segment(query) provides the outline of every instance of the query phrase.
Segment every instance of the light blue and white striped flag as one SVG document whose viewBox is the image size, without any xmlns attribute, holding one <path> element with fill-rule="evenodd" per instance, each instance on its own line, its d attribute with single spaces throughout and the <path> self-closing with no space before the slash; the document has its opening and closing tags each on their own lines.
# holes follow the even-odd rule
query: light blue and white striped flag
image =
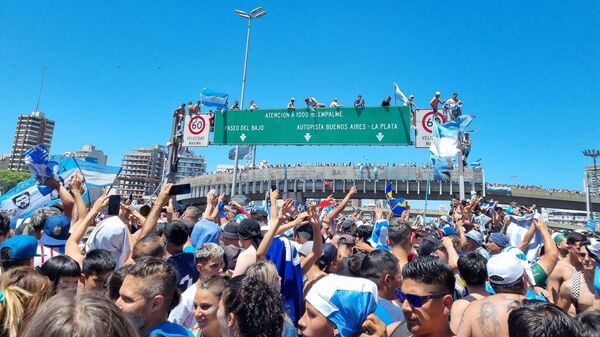
<svg viewBox="0 0 600 337">
<path fill-rule="evenodd" d="M 228 102 L 228 94 L 223 93 L 207 88 L 203 88 L 201 95 L 201 101 L 202 105 L 208 107 L 213 108 L 217 110 L 226 110 Z"/>
</svg>

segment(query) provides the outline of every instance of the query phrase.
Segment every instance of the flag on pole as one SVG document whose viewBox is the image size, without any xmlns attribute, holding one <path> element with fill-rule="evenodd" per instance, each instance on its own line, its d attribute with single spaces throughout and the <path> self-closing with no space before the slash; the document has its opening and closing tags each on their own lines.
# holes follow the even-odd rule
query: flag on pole
<svg viewBox="0 0 600 337">
<path fill-rule="evenodd" d="M 400 99 L 404 102 L 403 103 L 408 105 L 408 99 L 400 89 L 396 82 L 394 80 L 393 85 L 394 83 L 395 95 L 396 99 Z"/>
<path fill-rule="evenodd" d="M 228 102 L 228 94 L 218 92 L 214 90 L 207 88 L 203 88 L 201 95 L 201 102 L 203 106 L 215 108 L 217 110 L 226 110 Z"/>
<path fill-rule="evenodd" d="M 239 158 L 243 160 L 248 159 L 250 158 L 252 146 L 247 145 L 245 146 L 239 146 L 238 154 Z M 229 150 L 228 157 L 231 160 L 235 160 L 235 147 L 233 147 Z"/>
</svg>

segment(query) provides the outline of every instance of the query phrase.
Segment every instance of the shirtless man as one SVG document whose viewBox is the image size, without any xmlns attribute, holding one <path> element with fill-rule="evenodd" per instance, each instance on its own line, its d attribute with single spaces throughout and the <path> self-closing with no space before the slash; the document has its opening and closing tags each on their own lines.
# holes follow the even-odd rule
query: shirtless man
<svg viewBox="0 0 600 337">
<path fill-rule="evenodd" d="M 524 266 L 525 262 L 520 260 L 513 254 L 506 252 L 492 256 L 487 263 L 487 268 L 490 284 L 497 294 L 472 302 L 466 309 L 459 324 L 457 336 L 464 337 L 495 337 L 508 336 L 508 316 L 515 303 L 524 299 L 529 281 Z"/>
<path fill-rule="evenodd" d="M 594 279 L 596 267 L 599 258 L 598 254 L 600 247 L 600 242 L 594 239 L 590 241 L 587 240 L 580 242 L 580 247 L 578 253 L 578 258 L 583 268 L 575 272 L 570 280 L 562 283 L 559 292 L 559 296 L 557 306 L 570 313 L 571 306 L 575 307 L 575 314 L 587 311 L 600 311 L 600 296 L 597 292 L 594 286 Z"/>
<path fill-rule="evenodd" d="M 443 104 L 442 100 L 440 98 L 441 94 L 438 90 L 438 92 L 436 92 L 434 97 L 431 99 L 430 104 L 431 109 L 435 112 L 437 112 L 439 103 L 440 104 Z"/>
<path fill-rule="evenodd" d="M 554 304 L 557 304 L 559 299 L 559 290 L 564 282 L 569 280 L 572 278 L 576 271 L 582 268 L 581 263 L 578 258 L 578 255 L 580 247 L 580 242 L 586 238 L 582 234 L 574 232 L 567 237 L 568 253 L 567 257 L 559 260 L 551 274 L 549 276 L 547 289 L 551 296 L 551 299 Z M 573 314 L 576 312 L 574 306 L 569 312 Z"/>
</svg>

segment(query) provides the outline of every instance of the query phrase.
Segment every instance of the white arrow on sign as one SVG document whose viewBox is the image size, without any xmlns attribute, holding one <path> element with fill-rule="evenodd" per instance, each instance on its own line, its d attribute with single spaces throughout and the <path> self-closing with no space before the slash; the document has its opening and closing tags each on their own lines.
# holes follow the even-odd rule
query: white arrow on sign
<svg viewBox="0 0 600 337">
<path fill-rule="evenodd" d="M 380 131 L 376 136 L 379 142 L 381 142 L 384 137 L 384 136 Z"/>
<path fill-rule="evenodd" d="M 246 136 L 243 132 L 240 136 L 241 141 L 244 142 L 247 137 Z"/>
<path fill-rule="evenodd" d="M 311 139 L 311 135 L 310 133 L 306 133 L 304 136 L 304 138 L 305 138 L 307 142 Z"/>
</svg>

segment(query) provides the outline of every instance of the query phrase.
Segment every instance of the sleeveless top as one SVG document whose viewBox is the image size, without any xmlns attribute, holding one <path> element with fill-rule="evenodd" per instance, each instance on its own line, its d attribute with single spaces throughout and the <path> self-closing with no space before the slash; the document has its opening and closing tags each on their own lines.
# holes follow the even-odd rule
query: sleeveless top
<svg viewBox="0 0 600 337">
<path fill-rule="evenodd" d="M 572 281 L 572 289 L 571 294 L 572 302 L 576 310 L 577 315 L 580 311 L 578 307 L 578 297 L 579 299 L 581 289 L 580 288 L 581 278 L 582 274 L 581 271 L 577 271 L 573 276 Z"/>
</svg>

